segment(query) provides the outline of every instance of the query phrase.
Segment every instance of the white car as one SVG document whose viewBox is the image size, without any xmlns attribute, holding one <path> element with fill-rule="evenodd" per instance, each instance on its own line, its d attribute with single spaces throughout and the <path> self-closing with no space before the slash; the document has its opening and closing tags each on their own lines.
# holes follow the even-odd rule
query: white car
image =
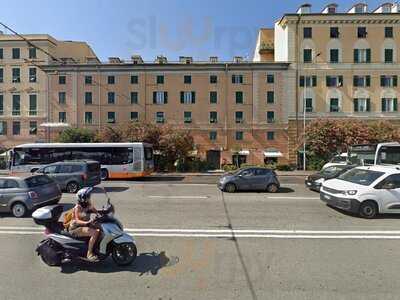
<svg viewBox="0 0 400 300">
<path fill-rule="evenodd" d="M 371 166 L 369 167 L 358 167 L 348 171 L 334 179 L 325 181 L 322 185 L 320 199 L 329 205 L 343 210 L 358 214 L 362 217 L 367 218 L 373 218 L 382 213 L 400 213 L 400 168 L 389 166 Z"/>
<path fill-rule="evenodd" d="M 343 165 L 347 165 L 347 160 L 348 154 L 346 153 L 342 153 L 338 155 L 336 155 L 327 163 L 322 167 L 322 171 L 323 170 L 327 168 L 332 166 Z"/>
</svg>

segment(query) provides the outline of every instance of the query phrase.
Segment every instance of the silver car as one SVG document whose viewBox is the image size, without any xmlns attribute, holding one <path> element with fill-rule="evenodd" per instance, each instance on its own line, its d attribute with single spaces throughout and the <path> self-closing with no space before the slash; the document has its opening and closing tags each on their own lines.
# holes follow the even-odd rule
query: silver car
<svg viewBox="0 0 400 300">
<path fill-rule="evenodd" d="M 0 177 L 0 212 L 11 212 L 14 216 L 19 218 L 25 216 L 28 212 L 45 205 L 52 204 L 56 204 L 60 201 L 62 194 L 57 183 L 46 175 L 25 175 L 27 176 L 13 177 Z"/>
</svg>

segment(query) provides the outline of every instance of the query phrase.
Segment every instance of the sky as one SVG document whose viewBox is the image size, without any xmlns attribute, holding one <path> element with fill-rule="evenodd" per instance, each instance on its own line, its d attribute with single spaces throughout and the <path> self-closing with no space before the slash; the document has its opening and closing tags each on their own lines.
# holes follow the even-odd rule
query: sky
<svg viewBox="0 0 400 300">
<path fill-rule="evenodd" d="M 271 27 L 284 13 L 294 13 L 300 5 L 306 2 L 312 4 L 312 12 L 320 12 L 325 5 L 333 0 L 317 1 L 277 0 L 186 0 L 67 0 L 62 1 L 48 0 L 29 1 L 15 0 L 1 0 L 0 21 L 9 26 L 19 33 L 47 33 L 60 40 L 78 40 L 88 42 L 101 60 L 105 61 L 109 57 L 119 57 L 127 60 L 134 54 L 140 54 L 145 61 L 153 61 L 157 55 L 164 55 L 171 61 L 177 61 L 180 56 L 191 56 L 196 60 L 207 60 L 209 56 L 218 56 L 221 61 L 229 61 L 236 55 L 251 59 L 253 54 L 259 28 Z M 347 11 L 355 1 L 335 1 L 341 11 Z M 366 1 L 371 11 L 386 0 L 376 1 Z M 0 25 L 0 30 L 7 32 Z"/>
</svg>

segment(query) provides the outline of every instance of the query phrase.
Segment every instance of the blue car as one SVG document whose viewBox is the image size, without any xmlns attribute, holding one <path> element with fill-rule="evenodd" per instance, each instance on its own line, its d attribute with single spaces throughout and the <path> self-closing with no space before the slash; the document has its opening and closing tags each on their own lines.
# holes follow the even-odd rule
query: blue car
<svg viewBox="0 0 400 300">
<path fill-rule="evenodd" d="M 257 167 L 248 167 L 236 171 L 232 173 L 227 173 L 220 177 L 218 184 L 218 188 L 223 191 L 231 193 L 238 191 L 264 191 L 274 193 L 278 191 L 280 187 L 280 184 L 276 174 L 273 170 L 265 168 Z"/>
</svg>

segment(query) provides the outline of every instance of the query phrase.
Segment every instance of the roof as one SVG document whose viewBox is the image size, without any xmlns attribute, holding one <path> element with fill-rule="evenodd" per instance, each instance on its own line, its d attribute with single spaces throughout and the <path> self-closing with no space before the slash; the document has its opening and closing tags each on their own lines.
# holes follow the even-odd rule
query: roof
<svg viewBox="0 0 400 300">
<path fill-rule="evenodd" d="M 57 41 L 51 36 L 47 34 L 22 34 L 22 36 L 26 39 L 30 41 L 47 41 L 55 45 L 56 45 Z M 4 42 L 5 41 L 19 41 L 24 42 L 24 40 L 20 37 L 14 34 L 0 34 L 0 41 Z"/>
<path fill-rule="evenodd" d="M 73 58 L 78 60 L 81 62 L 86 62 L 87 58 L 98 59 L 95 53 L 91 47 L 85 42 L 79 41 L 57 41 L 56 55 L 55 56 L 59 58 Z"/>
</svg>

